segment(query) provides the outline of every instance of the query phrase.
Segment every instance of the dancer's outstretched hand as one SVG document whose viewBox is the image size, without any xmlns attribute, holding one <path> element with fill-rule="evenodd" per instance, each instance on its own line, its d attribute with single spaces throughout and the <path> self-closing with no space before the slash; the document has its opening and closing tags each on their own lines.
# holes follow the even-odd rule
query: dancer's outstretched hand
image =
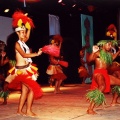
<svg viewBox="0 0 120 120">
<path fill-rule="evenodd" d="M 40 48 L 38 52 L 37 51 L 38 55 L 40 55 L 42 54 L 42 48 Z"/>
</svg>

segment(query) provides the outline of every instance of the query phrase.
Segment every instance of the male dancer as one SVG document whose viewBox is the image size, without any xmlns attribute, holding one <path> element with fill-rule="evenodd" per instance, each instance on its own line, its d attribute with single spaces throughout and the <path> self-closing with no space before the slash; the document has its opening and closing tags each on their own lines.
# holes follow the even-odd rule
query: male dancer
<svg viewBox="0 0 120 120">
<path fill-rule="evenodd" d="M 115 40 L 102 40 L 98 42 L 97 46 L 93 46 L 93 51 L 90 56 L 88 60 L 88 62 L 89 64 L 94 62 L 95 64 L 95 70 L 94 70 L 92 82 L 91 87 L 92 91 L 88 92 L 86 95 L 89 100 L 90 100 L 90 104 L 87 111 L 88 114 L 96 114 L 95 110 L 94 112 L 94 107 L 97 105 L 99 105 L 103 103 L 104 101 L 104 97 L 103 93 L 106 93 L 110 91 L 110 85 L 120 85 L 120 79 L 117 78 L 111 75 L 108 75 L 107 70 L 108 66 L 112 64 L 112 62 L 120 53 L 120 48 L 119 51 L 117 53 L 113 54 L 111 54 L 110 50 L 113 45 L 118 44 L 116 43 L 117 41 Z M 115 99 L 114 95 L 113 98 Z M 114 99 L 113 101 L 115 101 Z"/>
</svg>

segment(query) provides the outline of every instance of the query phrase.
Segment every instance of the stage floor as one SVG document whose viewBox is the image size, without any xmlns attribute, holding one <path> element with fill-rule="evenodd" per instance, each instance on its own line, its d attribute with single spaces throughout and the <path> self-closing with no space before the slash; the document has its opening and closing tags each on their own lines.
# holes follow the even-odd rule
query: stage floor
<svg viewBox="0 0 120 120">
<path fill-rule="evenodd" d="M 99 114 L 95 115 L 90 115 L 86 114 L 86 111 L 89 104 L 86 100 L 85 96 L 86 92 L 90 87 L 90 84 L 66 84 L 60 89 L 64 92 L 61 94 L 53 94 L 54 88 L 50 88 L 48 84 L 48 86 L 42 86 L 42 87 L 44 94 L 42 98 L 38 100 L 35 100 L 33 106 L 33 111 L 39 116 L 38 118 L 34 118 L 23 116 L 17 115 L 16 113 L 19 100 L 20 92 L 18 91 L 12 92 L 9 97 L 8 100 L 8 104 L 6 105 L 0 105 L 0 120 L 120 120 L 120 106 L 116 106 L 112 107 L 111 108 L 110 103 L 112 99 L 112 94 L 106 94 L 106 101 L 107 105 L 103 107 L 101 106 L 97 108 L 95 108 L 95 111 Z M 0 103 L 2 103 L 2 99 L 0 99 Z"/>
</svg>

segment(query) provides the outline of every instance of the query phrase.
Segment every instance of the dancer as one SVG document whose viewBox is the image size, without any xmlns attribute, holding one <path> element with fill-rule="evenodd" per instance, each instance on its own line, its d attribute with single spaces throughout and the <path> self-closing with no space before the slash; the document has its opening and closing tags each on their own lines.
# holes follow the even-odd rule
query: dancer
<svg viewBox="0 0 120 120">
<path fill-rule="evenodd" d="M 18 41 L 16 42 L 14 48 L 15 46 L 15 51 L 16 63 L 15 67 L 9 70 L 9 74 L 5 81 L 9 83 L 9 85 L 8 87 L 13 89 L 17 89 L 21 88 L 21 94 L 19 102 L 19 104 L 17 112 L 18 115 L 24 115 L 32 117 L 38 116 L 36 114 L 32 112 L 32 108 L 33 100 L 41 97 L 42 95 L 42 91 L 39 84 L 36 82 L 38 74 L 37 73 L 37 68 L 31 64 L 32 62 L 32 61 L 31 57 L 35 57 L 41 55 L 42 53 L 41 49 L 39 49 L 39 51 L 35 53 L 30 53 L 29 47 L 24 43 L 29 39 L 31 28 L 35 27 L 31 19 L 25 15 L 20 11 L 16 11 L 13 15 L 13 23 L 12 25 L 15 30 L 16 33 L 18 37 Z M 24 114 L 23 109 L 23 108 L 25 104 L 26 101 L 26 110 Z"/>
<path fill-rule="evenodd" d="M 120 53 L 120 48 L 119 51 L 114 54 L 110 54 L 112 53 L 110 51 L 112 46 L 117 45 L 117 41 L 115 40 L 102 40 L 98 42 L 97 46 L 93 46 L 93 51 L 90 56 L 88 60 L 89 65 L 90 64 L 95 63 L 95 70 L 94 70 L 92 82 L 91 87 L 91 91 L 89 91 L 86 95 L 87 98 L 90 102 L 90 104 L 87 111 L 88 114 L 96 114 L 96 111 L 95 113 L 94 109 L 96 105 L 101 105 L 104 101 L 105 103 L 104 99 L 105 101 L 104 94 L 102 93 L 106 93 L 110 91 L 110 85 L 120 85 L 120 79 L 117 78 L 111 75 L 108 75 L 107 70 L 108 66 L 112 64 L 112 62 Z M 112 98 L 116 99 L 115 97 Z M 114 99 L 113 101 L 115 101 Z"/>
<path fill-rule="evenodd" d="M 108 68 L 108 72 L 112 75 L 120 79 L 120 53 L 116 58 L 115 60 L 114 58 L 113 64 Z M 119 104 L 119 106 L 120 104 L 118 101 L 118 100 L 120 93 L 120 86 L 112 86 L 112 92 L 114 95 L 112 101 L 111 106 L 115 106 Z M 120 50 L 118 49 L 120 46 L 119 40 L 118 42 L 118 48 L 117 46 L 116 51 Z"/>
<path fill-rule="evenodd" d="M 49 56 L 50 64 L 47 69 L 46 73 L 49 75 L 50 75 L 50 79 L 55 81 L 55 87 L 54 92 L 55 94 L 62 93 L 60 90 L 61 83 L 67 78 L 65 74 L 63 72 L 61 65 L 63 66 L 64 64 L 64 67 L 68 67 L 65 65 L 67 62 L 63 61 L 60 56 L 58 57 L 56 57 L 51 55 Z M 59 47 L 60 49 L 61 47 L 61 46 L 63 39 L 60 35 L 56 35 L 52 37 L 54 38 L 51 40 L 51 44 Z"/>
<path fill-rule="evenodd" d="M 14 51 L 15 53 L 14 49 L 15 43 L 17 40 L 18 39 L 16 33 L 14 33 L 10 34 L 7 38 L 7 44 L 5 48 L 6 48 L 3 52 L 4 60 L 3 58 L 2 65 L 7 67 L 4 68 L 4 71 L 6 71 L 5 77 L 7 77 L 8 73 L 8 70 L 15 66 L 16 62 L 15 57 Z M 2 97 L 1 95 L 2 99 L 3 97 L 3 101 L 2 105 L 6 105 L 7 103 L 8 97 L 11 91 L 8 87 L 9 83 L 8 82 L 4 80 L 3 90 L 1 92 Z"/>
<path fill-rule="evenodd" d="M 4 45 L 3 44 L 1 54 L 0 67 L 0 78 L 1 84 L 0 97 L 3 98 L 3 102 L 2 105 L 6 105 L 7 103 L 7 98 L 9 94 L 9 90 L 8 92 L 7 88 L 4 92 L 5 78 L 7 75 L 7 74 L 9 67 L 9 60 L 7 56 L 6 55 L 6 51 L 5 53 L 6 49 L 5 51 L 6 47 L 5 42 Z"/>
<path fill-rule="evenodd" d="M 83 85 L 84 84 L 87 77 L 89 77 L 89 74 L 85 66 L 85 64 L 88 62 L 84 61 L 83 57 L 84 59 L 85 52 L 85 48 L 82 48 L 80 51 L 80 67 L 78 68 L 78 72 L 79 76 L 82 80 Z"/>
<path fill-rule="evenodd" d="M 2 83 L 2 88 L 1 92 L 0 97 L 3 98 L 3 102 L 2 105 L 6 105 L 7 103 L 7 98 L 9 94 L 9 91 L 8 90 L 4 91 L 5 77 L 7 76 L 7 72 L 9 68 L 8 69 L 9 65 L 8 63 L 9 63 L 8 57 L 7 59 L 6 54 L 6 53 L 7 52 L 3 51 L 1 53 L 2 58 L 1 59 L 1 73 L 2 81 L 3 85 Z"/>
<path fill-rule="evenodd" d="M 0 96 L 3 100 L 3 101 L 2 105 L 6 105 L 7 103 L 7 101 L 6 100 L 9 94 L 9 92 L 7 91 L 4 92 L 5 77 L 7 76 L 7 72 L 9 68 L 9 66 L 8 62 L 9 62 L 8 58 L 6 54 L 6 44 L 2 41 L 0 41 L 0 86 L 1 84 Z"/>
</svg>

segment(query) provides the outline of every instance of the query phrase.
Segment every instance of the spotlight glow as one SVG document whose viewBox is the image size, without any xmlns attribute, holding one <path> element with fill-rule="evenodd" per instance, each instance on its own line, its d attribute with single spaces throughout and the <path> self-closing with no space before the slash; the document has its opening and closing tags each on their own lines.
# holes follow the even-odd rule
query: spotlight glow
<svg viewBox="0 0 120 120">
<path fill-rule="evenodd" d="M 75 7 L 77 5 L 75 4 L 71 7 Z"/>
<path fill-rule="evenodd" d="M 5 13 L 9 12 L 9 9 L 5 9 L 4 11 Z"/>
<path fill-rule="evenodd" d="M 58 0 L 58 3 L 61 3 L 62 1 L 63 0 Z"/>
</svg>

